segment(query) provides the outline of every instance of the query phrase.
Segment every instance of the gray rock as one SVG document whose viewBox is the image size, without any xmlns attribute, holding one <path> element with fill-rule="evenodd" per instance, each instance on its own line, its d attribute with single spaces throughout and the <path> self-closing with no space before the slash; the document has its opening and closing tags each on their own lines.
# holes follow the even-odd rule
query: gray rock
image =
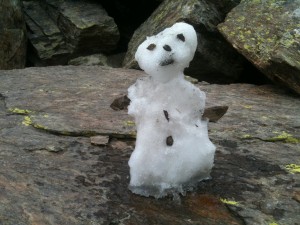
<svg viewBox="0 0 300 225">
<path fill-rule="evenodd" d="M 242 84 L 224 85 L 197 84 L 207 95 L 207 107 L 225 105 L 229 106 L 228 112 L 218 122 L 209 124 L 209 137 L 217 147 L 214 167 L 211 174 L 212 179 L 202 182 L 192 191 L 174 200 L 167 198 L 159 200 L 137 196 L 128 191 L 129 175 L 128 159 L 134 147 L 134 136 L 135 126 L 125 110 L 114 111 L 109 105 L 117 98 L 126 94 L 128 88 L 139 77 L 144 75 L 141 71 L 92 66 L 59 66 L 43 68 L 29 68 L 22 70 L 0 71 L 0 201 L 0 214 L 1 222 L 8 225 L 53 224 L 74 224 L 78 225 L 95 224 L 215 224 L 293 224 L 297 224 L 300 219 L 299 188 L 300 177 L 296 167 L 300 165 L 299 107 L 300 99 L 272 86 L 259 86 Z M 107 146 L 92 146 L 90 137 L 99 135 L 111 138 Z"/>
<path fill-rule="evenodd" d="M 81 0 L 74 1 L 70 0 L 65 1 L 53 0 L 47 0 L 48 4 L 56 6 L 57 13 L 53 7 L 52 8 L 54 12 L 50 14 L 53 20 L 57 21 L 57 25 L 64 35 L 68 44 L 72 48 L 75 55 L 84 55 L 102 52 L 107 53 L 115 49 L 119 39 L 119 32 L 117 26 L 114 21 L 113 18 L 109 17 L 105 10 L 101 6 L 100 4 L 92 1 L 89 2 Z"/>
<path fill-rule="evenodd" d="M 27 42 L 25 22 L 23 17 L 21 4 L 20 0 L 15 0 L 11 1 L 1 1 L 0 6 L 0 69 L 6 69 L 23 68 L 25 67 Z"/>
<path fill-rule="evenodd" d="M 103 66 L 109 66 L 114 68 L 118 68 L 122 67 L 122 61 L 124 57 L 124 54 L 122 53 L 118 53 L 120 54 L 116 54 L 107 56 L 103 54 L 95 54 L 86 56 L 82 56 L 72 59 L 68 62 L 68 65 L 72 65 L 79 66 L 77 65 L 90 66 L 96 66 L 94 65 Z"/>
<path fill-rule="evenodd" d="M 29 30 L 28 35 L 31 46 L 31 50 L 28 56 L 31 63 L 36 66 L 42 66 L 62 64 L 66 64 L 70 55 L 72 51 L 66 44 L 64 40 L 64 37 L 59 29 L 53 20 L 49 18 L 49 16 L 45 10 L 41 7 L 38 1 L 27 1 L 23 3 L 24 5 L 24 11 L 27 25 Z"/>
<path fill-rule="evenodd" d="M 219 25 L 219 29 L 229 42 L 242 54 L 268 77 L 275 82 L 285 86 L 300 94 L 300 54 L 299 50 L 300 46 L 300 1 L 290 1 L 286 0 L 280 1 L 274 1 L 268 0 L 264 2 L 252 0 L 250 1 L 242 1 L 228 16 L 223 24 Z"/>
<path fill-rule="evenodd" d="M 77 65 L 90 66 L 97 66 L 95 65 L 104 66 L 108 66 L 108 60 L 106 56 L 102 54 L 95 54 L 87 56 L 82 56 L 77 58 L 71 59 L 68 63 L 68 65 L 72 65 L 79 66 Z"/>
<path fill-rule="evenodd" d="M 28 1 L 24 2 L 24 9 L 26 16 L 26 21 L 29 28 L 29 39 L 32 46 L 32 50 L 29 57 L 32 64 L 36 66 L 59 65 L 66 65 L 70 59 L 83 55 L 89 55 L 102 52 L 107 53 L 115 49 L 119 39 L 119 34 L 118 29 L 112 18 L 108 16 L 104 9 L 98 4 L 93 2 L 79 1 L 74 1 L 49 0 L 45 1 Z"/>
<path fill-rule="evenodd" d="M 138 68 L 137 63 L 133 57 L 138 46 L 146 37 L 157 33 L 179 21 L 184 21 L 193 25 L 197 32 L 198 36 L 198 47 L 194 58 L 186 72 L 190 76 L 210 82 L 221 83 L 226 83 L 236 81 L 241 73 L 245 62 L 238 54 L 219 33 L 216 26 L 222 21 L 230 8 L 236 5 L 239 1 L 227 1 L 223 3 L 220 0 L 213 4 L 211 1 L 201 0 L 185 0 L 183 1 L 179 0 L 173 1 L 169 0 L 165 0 L 155 11 L 135 32 L 129 44 L 127 53 L 123 62 L 124 67 L 129 68 Z"/>
</svg>

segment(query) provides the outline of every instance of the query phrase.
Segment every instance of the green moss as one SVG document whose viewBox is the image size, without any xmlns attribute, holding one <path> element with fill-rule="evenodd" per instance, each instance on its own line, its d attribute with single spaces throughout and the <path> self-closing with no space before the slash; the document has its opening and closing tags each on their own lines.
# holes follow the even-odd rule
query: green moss
<svg viewBox="0 0 300 225">
<path fill-rule="evenodd" d="M 32 111 L 27 109 L 12 108 L 8 109 L 10 112 L 23 115 L 28 115 L 26 114 L 32 113 Z"/>
</svg>

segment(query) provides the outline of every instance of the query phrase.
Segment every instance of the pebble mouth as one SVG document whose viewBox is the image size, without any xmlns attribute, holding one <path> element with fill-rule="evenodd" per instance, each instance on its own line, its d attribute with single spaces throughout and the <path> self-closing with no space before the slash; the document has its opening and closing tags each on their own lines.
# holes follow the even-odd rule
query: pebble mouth
<svg viewBox="0 0 300 225">
<path fill-rule="evenodd" d="M 171 58 L 170 58 L 163 60 L 160 64 L 160 66 L 166 66 L 174 63 L 174 60 Z"/>
</svg>

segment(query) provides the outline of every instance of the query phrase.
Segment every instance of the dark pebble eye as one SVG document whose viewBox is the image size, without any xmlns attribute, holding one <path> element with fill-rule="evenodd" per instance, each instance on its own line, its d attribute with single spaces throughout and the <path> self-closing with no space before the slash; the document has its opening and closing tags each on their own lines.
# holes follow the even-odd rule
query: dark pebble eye
<svg viewBox="0 0 300 225">
<path fill-rule="evenodd" d="M 171 51 L 172 50 L 170 46 L 169 45 L 165 45 L 163 46 L 164 50 L 169 51 Z"/>
<path fill-rule="evenodd" d="M 183 34 L 181 33 L 182 34 L 177 34 L 177 38 L 184 42 L 185 42 L 185 38 Z"/>
<path fill-rule="evenodd" d="M 153 44 L 151 44 L 146 48 L 151 51 L 156 47 L 156 45 L 152 43 Z"/>
</svg>

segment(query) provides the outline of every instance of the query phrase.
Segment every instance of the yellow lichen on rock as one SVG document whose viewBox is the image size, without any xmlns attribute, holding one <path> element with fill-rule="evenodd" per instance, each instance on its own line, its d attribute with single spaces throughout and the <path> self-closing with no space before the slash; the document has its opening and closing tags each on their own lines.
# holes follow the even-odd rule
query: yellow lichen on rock
<svg viewBox="0 0 300 225">
<path fill-rule="evenodd" d="M 29 116 L 25 116 L 23 121 L 22 122 L 23 125 L 27 126 L 32 125 L 32 121 L 30 117 Z"/>
<path fill-rule="evenodd" d="M 266 140 L 267 141 L 275 142 L 278 141 L 282 141 L 286 143 L 289 143 L 296 144 L 300 143 L 300 140 L 294 137 L 290 134 L 284 131 L 280 133 L 279 134 L 279 135 L 273 137 Z M 277 134 L 279 133 L 277 132 L 273 132 Z"/>
<path fill-rule="evenodd" d="M 300 173 L 300 165 L 294 164 L 288 164 L 290 165 L 286 165 L 285 167 L 288 172 L 293 174 L 298 173 Z"/>
<path fill-rule="evenodd" d="M 30 113 L 32 113 L 32 111 L 27 109 L 13 108 L 9 108 L 9 111 L 13 113 L 24 115 L 26 115 Z"/>
<path fill-rule="evenodd" d="M 239 203 L 235 201 L 222 198 L 220 198 L 220 201 L 225 204 L 232 205 L 236 206 L 240 204 Z"/>
<path fill-rule="evenodd" d="M 268 223 L 268 225 L 280 225 L 278 223 L 273 221 L 273 222 Z"/>
<path fill-rule="evenodd" d="M 127 120 L 129 121 L 125 121 L 124 124 L 124 125 L 129 126 L 135 126 L 135 122 L 133 121 Z"/>
</svg>

